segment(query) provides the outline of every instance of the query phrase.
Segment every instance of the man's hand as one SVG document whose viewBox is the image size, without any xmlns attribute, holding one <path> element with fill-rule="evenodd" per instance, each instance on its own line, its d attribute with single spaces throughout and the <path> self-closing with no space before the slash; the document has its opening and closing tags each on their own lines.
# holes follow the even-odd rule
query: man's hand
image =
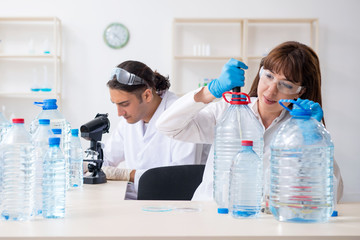
<svg viewBox="0 0 360 240">
<path fill-rule="evenodd" d="M 135 173 L 135 170 L 129 169 L 124 169 L 111 166 L 104 166 L 106 167 L 102 167 L 102 169 L 106 175 L 106 177 L 108 180 L 112 180 L 129 181 L 130 179 L 130 174 L 134 171 Z"/>
</svg>

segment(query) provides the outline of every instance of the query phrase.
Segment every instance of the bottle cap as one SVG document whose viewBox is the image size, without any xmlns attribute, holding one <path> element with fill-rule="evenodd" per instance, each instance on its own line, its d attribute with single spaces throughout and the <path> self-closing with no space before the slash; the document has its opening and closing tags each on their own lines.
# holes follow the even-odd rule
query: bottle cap
<svg viewBox="0 0 360 240">
<path fill-rule="evenodd" d="M 59 146 L 60 142 L 60 138 L 56 137 L 54 138 L 49 138 L 49 145 L 55 145 Z"/>
<path fill-rule="evenodd" d="M 62 130 L 58 128 L 54 128 L 56 129 L 52 129 L 52 132 L 55 134 L 61 134 L 62 132 Z"/>
<path fill-rule="evenodd" d="M 71 129 L 71 132 L 72 136 L 77 137 L 79 132 L 79 130 L 77 129 Z"/>
<path fill-rule="evenodd" d="M 38 106 L 42 106 L 43 110 L 53 110 L 58 108 L 57 103 L 56 105 L 57 100 L 55 99 L 46 99 L 42 102 L 34 102 L 34 104 Z"/>
<path fill-rule="evenodd" d="M 253 141 L 247 140 L 242 140 L 241 145 L 244 146 L 253 146 Z"/>
<path fill-rule="evenodd" d="M 49 125 L 50 124 L 50 120 L 48 119 L 39 119 L 39 124 L 44 125 Z"/>
<path fill-rule="evenodd" d="M 218 213 L 221 214 L 228 214 L 229 211 L 228 208 L 218 208 Z"/>
<path fill-rule="evenodd" d="M 299 118 L 310 118 L 311 116 L 311 109 L 307 109 L 297 103 L 295 100 L 291 99 L 281 99 L 280 101 L 279 99 L 279 104 L 283 107 L 288 111 L 289 111 L 290 115 Z M 293 107 L 291 110 L 282 103 L 287 102 L 293 103 Z"/>
<path fill-rule="evenodd" d="M 24 118 L 16 118 L 12 119 L 12 122 L 15 123 L 22 123 L 23 125 L 24 121 Z"/>
</svg>

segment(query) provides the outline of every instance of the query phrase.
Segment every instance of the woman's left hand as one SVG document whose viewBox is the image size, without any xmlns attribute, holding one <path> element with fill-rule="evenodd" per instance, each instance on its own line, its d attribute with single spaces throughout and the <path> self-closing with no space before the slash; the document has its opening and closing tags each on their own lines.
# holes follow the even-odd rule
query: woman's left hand
<svg viewBox="0 0 360 240">
<path fill-rule="evenodd" d="M 306 109 L 310 109 L 311 111 L 311 116 L 320 122 L 322 122 L 321 121 L 323 117 L 323 111 L 319 103 L 305 99 L 298 98 L 296 102 L 301 106 L 305 108 Z"/>
</svg>

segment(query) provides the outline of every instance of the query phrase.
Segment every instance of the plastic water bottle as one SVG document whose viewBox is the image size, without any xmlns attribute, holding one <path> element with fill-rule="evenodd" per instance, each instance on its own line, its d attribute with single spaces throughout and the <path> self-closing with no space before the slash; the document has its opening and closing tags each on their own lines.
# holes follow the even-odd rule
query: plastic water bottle
<svg viewBox="0 0 360 240">
<path fill-rule="evenodd" d="M 229 193 L 229 185 L 230 167 L 235 156 L 241 148 L 241 140 L 249 140 L 253 141 L 253 149 L 262 160 L 263 152 L 263 129 L 259 122 L 256 118 L 254 114 L 248 106 L 250 102 L 250 97 L 244 93 L 227 92 L 223 94 L 225 101 L 231 104 L 222 117 L 220 121 L 216 126 L 215 134 L 214 157 L 214 198 L 218 206 L 218 213 L 228 213 Z M 232 98 L 230 102 L 225 98 L 225 94 L 232 94 Z"/>
<path fill-rule="evenodd" d="M 256 153 L 252 149 L 253 145 L 252 141 L 243 140 L 241 149 L 235 157 L 231 167 L 230 175 L 229 206 L 231 214 L 234 218 L 251 217 L 257 217 L 260 212 L 261 208 L 263 181 L 262 182 L 263 174 L 263 162 Z"/>
<path fill-rule="evenodd" d="M 61 146 L 67 162 L 69 161 L 70 147 L 70 140 L 71 132 L 70 134 L 71 127 L 69 123 L 64 117 L 58 110 L 58 107 L 56 103 L 58 101 L 55 99 L 46 99 L 42 102 L 35 102 L 34 104 L 42 107 L 42 110 L 35 119 L 31 122 L 30 127 L 30 133 L 33 134 L 36 130 L 38 126 L 38 119 L 50 119 L 50 128 L 53 129 L 61 129 L 62 131 L 62 141 Z"/>
<path fill-rule="evenodd" d="M 48 142 L 50 137 L 54 136 L 53 135 L 50 128 L 50 119 L 39 119 L 39 126 L 36 131 L 33 135 L 32 140 L 34 147 L 35 174 L 35 215 L 42 215 L 42 189 L 43 169 L 43 159 L 49 147 Z"/>
<path fill-rule="evenodd" d="M 1 111 L 0 114 L 0 143 L 10 128 L 11 126 L 10 122 L 6 119 L 2 113 Z"/>
<path fill-rule="evenodd" d="M 24 119 L 18 118 L 13 119 L 13 125 L 3 140 L 0 145 L 0 160 L 2 168 L 3 176 L 2 204 L 1 218 L 6 220 L 21 221 L 31 219 L 33 215 L 34 203 L 35 168 L 33 153 L 33 146 L 31 140 L 31 135 L 26 130 L 24 126 Z"/>
<path fill-rule="evenodd" d="M 333 208 L 333 161 L 334 147 L 329 133 L 322 124 L 315 119 L 311 117 L 311 110 L 298 106 L 295 100 L 280 100 L 279 103 L 290 112 L 292 118 L 280 128 L 271 145 L 271 153 L 270 209 L 277 220 L 289 222 L 304 222 L 308 223 L 317 222 L 326 222 L 331 215 Z M 290 102 L 295 105 L 292 110 L 284 106 L 282 102 Z"/>
<path fill-rule="evenodd" d="M 80 139 L 78 135 L 79 131 L 78 129 L 71 129 L 71 134 L 72 134 L 71 138 L 70 157 L 70 161 L 69 165 L 70 171 L 70 188 L 81 188 L 83 184 L 83 150 L 82 148 Z"/>
<path fill-rule="evenodd" d="M 66 190 L 65 160 L 65 158 L 59 146 L 60 142 L 60 138 L 49 138 L 49 148 L 44 158 L 43 167 L 43 209 L 42 213 L 44 218 L 63 218 L 65 214 Z"/>
</svg>

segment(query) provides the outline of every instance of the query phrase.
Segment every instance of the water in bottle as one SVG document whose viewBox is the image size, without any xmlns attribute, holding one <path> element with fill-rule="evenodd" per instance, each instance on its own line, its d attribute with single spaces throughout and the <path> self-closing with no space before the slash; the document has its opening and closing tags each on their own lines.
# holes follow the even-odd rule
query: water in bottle
<svg viewBox="0 0 360 240">
<path fill-rule="evenodd" d="M 279 103 L 290 112 L 292 118 L 280 128 L 271 145 L 270 200 L 270 209 L 276 219 L 280 221 L 309 223 L 316 222 L 326 222 L 331 215 L 333 208 L 333 161 L 334 147 L 329 133 L 325 128 L 323 124 L 311 117 L 311 110 L 297 105 L 296 101 L 292 100 L 280 100 Z M 284 106 L 283 102 L 289 102 L 294 104 L 293 110 Z"/>
<path fill-rule="evenodd" d="M 235 157 L 232 164 L 230 174 L 229 207 L 231 215 L 235 218 L 257 217 L 260 212 L 261 208 L 263 181 L 262 182 L 263 174 L 263 162 L 256 153 L 252 149 L 253 145 L 252 141 L 243 140 L 241 149 Z"/>
<path fill-rule="evenodd" d="M 55 99 L 46 99 L 42 102 L 35 102 L 34 104 L 42 107 L 42 111 L 38 115 L 30 124 L 30 133 L 33 134 L 36 130 L 38 126 L 38 119 L 50 119 L 50 129 L 61 129 L 62 139 L 61 145 L 67 164 L 69 160 L 70 148 L 70 140 L 71 132 L 70 134 L 71 127 L 68 121 L 64 117 L 58 109 L 56 102 L 58 101 Z M 67 166 L 68 169 L 68 163 Z"/>
<path fill-rule="evenodd" d="M 54 137 L 56 138 L 49 138 L 49 148 L 44 158 L 43 167 L 43 209 L 42 214 L 44 218 L 63 218 L 65 214 L 66 186 L 65 163 L 65 158 L 59 146 L 60 142 L 60 138 Z"/>
<path fill-rule="evenodd" d="M 10 122 L 6 119 L 2 113 L 1 111 L 0 114 L 0 143 L 10 128 L 11 126 Z"/>
<path fill-rule="evenodd" d="M 244 93 L 227 92 L 233 95 L 231 101 L 229 101 L 225 98 L 225 93 L 223 94 L 225 101 L 231 104 L 222 117 L 220 121 L 216 126 L 215 132 L 214 155 L 214 198 L 218 206 L 218 213 L 228 213 L 229 193 L 229 185 L 230 167 L 235 156 L 241 148 L 241 140 L 249 140 L 253 141 L 253 149 L 262 160 L 263 152 L 263 128 L 248 105 L 250 102 L 250 97 Z"/>
<path fill-rule="evenodd" d="M 43 159 L 49 147 L 48 142 L 50 137 L 54 136 L 53 135 L 50 128 L 50 119 L 39 119 L 39 126 L 35 132 L 32 137 L 32 141 L 34 146 L 34 150 L 35 172 L 35 215 L 42 215 L 42 190 L 43 168 Z"/>
<path fill-rule="evenodd" d="M 17 221 L 28 220 L 33 217 L 34 203 L 35 170 L 33 154 L 33 146 L 31 140 L 31 135 L 26 130 L 24 126 L 24 119 L 17 118 L 13 120 L 13 125 L 3 140 L 0 145 L 0 160 L 3 174 L 2 185 L 3 183 L 1 195 L 2 197 L 1 218 L 5 220 L 10 220 Z"/>
<path fill-rule="evenodd" d="M 66 189 L 69 189 L 70 187 L 70 170 L 69 166 L 70 162 L 70 148 L 71 142 L 70 142 L 68 150 L 67 149 L 68 154 L 65 154 L 64 151 L 65 153 L 64 149 L 66 149 L 65 143 L 64 141 L 64 137 L 62 133 L 62 129 L 60 128 L 53 128 L 55 129 L 51 129 L 54 136 L 60 138 L 60 149 L 63 151 L 65 158 L 66 177 Z"/>
<path fill-rule="evenodd" d="M 71 129 L 71 134 L 72 134 L 71 138 L 70 157 L 70 161 L 69 165 L 70 171 L 70 188 L 74 189 L 79 188 L 81 188 L 83 184 L 83 152 L 80 139 L 78 135 L 80 130 L 76 129 Z"/>
</svg>

